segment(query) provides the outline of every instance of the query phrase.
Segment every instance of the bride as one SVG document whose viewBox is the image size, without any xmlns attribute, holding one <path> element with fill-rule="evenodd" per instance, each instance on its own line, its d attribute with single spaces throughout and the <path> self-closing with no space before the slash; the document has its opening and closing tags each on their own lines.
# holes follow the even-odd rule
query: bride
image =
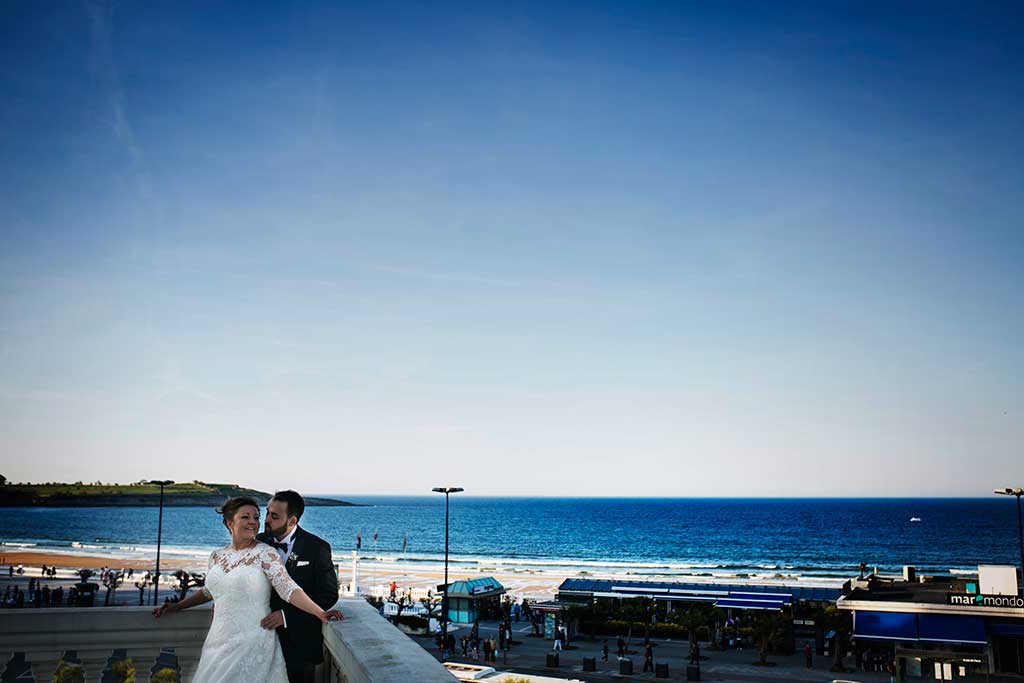
<svg viewBox="0 0 1024 683">
<path fill-rule="evenodd" d="M 324 611 L 290 578 L 276 550 L 272 547 L 256 541 L 256 535 L 260 528 L 258 504 L 248 496 L 229 499 L 219 511 L 231 536 L 231 544 L 210 554 L 205 588 L 178 603 L 165 603 L 152 612 L 156 618 L 215 600 L 214 618 L 204 643 L 194 683 L 235 683 L 239 681 L 259 681 L 288 683 L 285 662 L 275 630 L 262 629 L 260 622 L 267 615 L 271 588 L 284 600 L 323 621 L 342 617 L 337 611 Z"/>
</svg>

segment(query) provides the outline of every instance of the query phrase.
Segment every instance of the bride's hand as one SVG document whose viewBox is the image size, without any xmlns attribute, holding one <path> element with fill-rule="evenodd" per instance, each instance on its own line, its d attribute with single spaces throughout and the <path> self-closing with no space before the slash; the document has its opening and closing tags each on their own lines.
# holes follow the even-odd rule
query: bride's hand
<svg viewBox="0 0 1024 683">
<path fill-rule="evenodd" d="M 328 610 L 330 611 L 323 612 L 320 618 L 321 622 L 325 623 L 329 621 L 339 621 L 344 619 L 344 615 L 338 610 Z"/>
<path fill-rule="evenodd" d="M 176 603 L 166 602 L 152 610 L 153 616 L 157 619 L 164 615 L 178 611 L 178 606 Z"/>
</svg>

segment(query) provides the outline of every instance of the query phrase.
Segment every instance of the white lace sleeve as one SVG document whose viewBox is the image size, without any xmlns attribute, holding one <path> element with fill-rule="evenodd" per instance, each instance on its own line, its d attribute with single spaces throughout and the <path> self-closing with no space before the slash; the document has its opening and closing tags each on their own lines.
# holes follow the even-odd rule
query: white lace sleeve
<svg viewBox="0 0 1024 683">
<path fill-rule="evenodd" d="M 208 560 L 207 576 L 208 578 L 211 569 L 215 561 L 216 555 L 216 551 L 211 553 L 211 554 Z M 208 599 L 213 600 L 213 596 L 205 584 L 201 589 L 202 592 Z"/>
<path fill-rule="evenodd" d="M 276 550 L 268 545 L 264 545 L 260 550 L 260 562 L 261 568 L 275 590 L 282 599 L 289 603 L 292 593 L 299 587 L 290 577 Z"/>
</svg>

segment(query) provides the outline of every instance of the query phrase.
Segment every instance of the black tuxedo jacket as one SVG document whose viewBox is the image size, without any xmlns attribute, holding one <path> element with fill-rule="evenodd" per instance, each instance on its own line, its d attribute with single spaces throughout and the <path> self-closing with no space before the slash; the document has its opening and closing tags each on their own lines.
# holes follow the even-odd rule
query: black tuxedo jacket
<svg viewBox="0 0 1024 683">
<path fill-rule="evenodd" d="M 309 597 L 324 610 L 330 609 L 338 601 L 338 581 L 329 543 L 297 526 L 295 531 L 293 547 L 286 564 L 287 573 Z M 314 617 L 282 600 L 275 590 L 271 592 L 270 611 L 283 610 L 287 626 L 278 628 L 277 632 L 288 669 L 300 668 L 304 664 L 318 664 L 322 662 L 323 639 L 321 622 Z M 268 534 L 262 533 L 256 539 L 268 544 L 272 539 Z"/>
</svg>

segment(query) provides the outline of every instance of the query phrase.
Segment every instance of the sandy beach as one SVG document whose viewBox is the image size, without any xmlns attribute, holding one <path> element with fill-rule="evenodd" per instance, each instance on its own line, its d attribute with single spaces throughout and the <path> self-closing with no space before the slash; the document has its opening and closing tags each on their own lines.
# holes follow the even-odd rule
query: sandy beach
<svg viewBox="0 0 1024 683">
<path fill-rule="evenodd" d="M 66 570 L 112 568 L 133 569 L 137 572 L 154 569 L 156 557 L 149 559 L 81 554 L 74 555 L 31 551 L 0 552 L 0 578 L 7 579 L 7 566 L 24 567 L 24 574 L 15 576 L 14 581 L 20 581 L 39 576 L 39 569 L 44 565 Z M 357 581 L 361 593 L 383 594 L 393 580 L 400 588 L 410 588 L 415 596 L 420 597 L 444 582 L 444 571 L 433 567 L 397 568 L 390 563 L 377 563 L 361 561 L 358 568 Z M 526 597 L 532 600 L 552 598 L 558 586 L 565 577 L 543 572 L 502 572 L 482 571 L 475 574 L 449 572 L 449 581 L 493 576 L 513 595 L 520 598 Z M 177 558 L 161 558 L 162 572 L 186 569 L 193 571 L 206 571 L 205 563 Z M 338 562 L 341 589 L 346 590 L 352 582 L 352 562 Z"/>
</svg>

